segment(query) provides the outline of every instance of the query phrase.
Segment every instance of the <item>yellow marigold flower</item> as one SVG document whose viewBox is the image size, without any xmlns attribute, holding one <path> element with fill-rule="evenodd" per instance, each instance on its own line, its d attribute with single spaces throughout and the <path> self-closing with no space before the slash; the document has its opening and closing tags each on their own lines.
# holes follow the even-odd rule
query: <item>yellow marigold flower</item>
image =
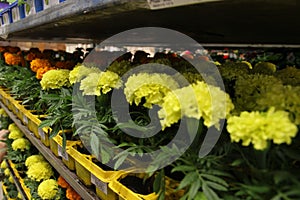
<svg viewBox="0 0 300 200">
<path fill-rule="evenodd" d="M 55 199 L 56 196 L 58 192 L 58 185 L 56 181 L 57 180 L 51 179 L 47 180 L 46 180 L 41 183 L 40 184 L 38 187 L 38 194 L 42 199 L 46 200 L 50 200 Z"/>
<path fill-rule="evenodd" d="M 2 169 L 6 169 L 7 167 L 7 163 L 4 161 L 2 161 L 0 167 Z"/>
<path fill-rule="evenodd" d="M 106 72 L 101 73 L 101 75 L 99 79 L 97 84 L 97 88 L 104 94 L 105 94 L 112 90 L 112 88 L 117 88 L 117 89 L 121 87 L 122 85 L 122 81 L 118 74 L 115 73 L 110 71 L 106 71 Z"/>
<path fill-rule="evenodd" d="M 8 179 L 10 183 L 14 183 L 14 180 L 12 176 L 10 175 Z"/>
<path fill-rule="evenodd" d="M 26 159 L 25 164 L 25 166 L 29 168 L 30 167 L 34 164 L 36 163 L 45 161 L 44 157 L 41 155 L 34 155 L 30 156 Z"/>
<path fill-rule="evenodd" d="M 64 69 L 59 69 L 57 70 L 52 70 L 48 71 L 44 74 L 42 79 L 40 82 L 41 85 L 43 90 L 54 89 L 58 89 L 64 86 L 68 87 L 70 86 L 69 77 L 69 72 L 71 71 Z"/>
<path fill-rule="evenodd" d="M 46 180 L 51 178 L 54 174 L 53 169 L 52 171 L 52 166 L 47 162 L 38 162 L 36 163 L 31 165 L 28 169 L 27 174 L 29 178 L 34 180 L 37 181 Z"/>
<path fill-rule="evenodd" d="M 29 142 L 30 141 L 24 138 L 17 138 L 19 139 L 14 140 L 11 145 L 12 145 L 12 149 L 16 151 L 18 150 L 22 151 L 29 150 L 29 149 L 31 145 L 31 143 Z"/>
<path fill-rule="evenodd" d="M 80 82 L 80 90 L 82 90 L 84 95 L 93 95 L 100 96 L 100 91 L 97 87 L 98 83 L 99 78 L 100 80 L 101 73 L 90 73 L 89 75 Z"/>
<path fill-rule="evenodd" d="M 163 103 L 163 99 L 167 93 L 178 88 L 178 83 L 170 76 L 166 74 L 152 73 L 154 74 L 144 73 L 136 74 L 130 76 L 125 84 L 124 92 L 126 96 L 127 101 L 131 104 L 134 102 L 137 106 L 141 101 L 144 97 L 146 102 L 142 105 L 148 108 L 152 108 L 153 104 L 161 105 Z"/>
<path fill-rule="evenodd" d="M 0 116 L 4 117 L 8 117 L 8 116 L 4 109 L 2 108 L 0 108 Z"/>
<path fill-rule="evenodd" d="M 92 73 L 101 73 L 101 70 L 97 68 L 93 67 L 87 67 L 81 64 L 75 66 L 73 70 L 70 71 L 69 78 L 70 83 L 73 84 L 80 81 L 87 76 Z"/>
<path fill-rule="evenodd" d="M 242 146 L 248 146 L 251 142 L 256 150 L 262 150 L 266 148 L 268 144 L 268 141 L 272 141 L 276 144 L 280 144 L 285 143 L 289 144 L 292 142 L 292 138 L 296 136 L 298 130 L 296 125 L 291 122 L 288 115 L 289 113 L 284 111 L 276 110 L 272 107 L 266 112 L 260 112 L 256 111 L 250 112 L 243 112 L 238 116 L 233 116 L 228 118 L 227 125 L 227 129 L 230 134 L 231 140 L 235 142 L 242 141 Z"/>
<path fill-rule="evenodd" d="M 166 127 L 170 127 L 172 124 L 176 123 L 184 116 L 191 117 L 199 119 L 201 117 L 201 113 L 198 106 L 194 91 L 193 91 L 192 87 L 183 87 L 185 88 L 178 89 L 170 92 L 164 97 L 164 101 L 162 105 L 162 109 L 158 111 L 158 115 L 161 120 L 162 129 L 164 130 Z"/>
<path fill-rule="evenodd" d="M 112 88 L 119 88 L 122 86 L 122 82 L 120 78 L 116 73 L 108 71 L 104 72 L 98 73 L 91 73 L 85 78 L 81 81 L 80 86 L 80 90 L 82 90 L 84 95 L 93 95 L 100 96 L 102 93 L 105 94 L 112 90 Z"/>
<path fill-rule="evenodd" d="M 8 138 L 13 140 L 18 139 L 23 137 L 24 135 L 22 131 L 18 129 L 16 129 L 11 131 L 10 130 L 10 134 L 9 132 Z"/>
<path fill-rule="evenodd" d="M 42 79 L 44 74 L 49 71 L 51 70 L 55 70 L 55 68 L 51 67 L 43 67 L 45 68 L 41 68 L 37 69 L 36 74 L 36 78 L 38 79 Z"/>
<path fill-rule="evenodd" d="M 10 131 L 19 130 L 19 129 L 15 123 L 11 123 L 10 125 L 9 123 L 8 130 Z"/>
<path fill-rule="evenodd" d="M 8 176 L 6 177 L 10 176 L 10 171 L 7 167 L 4 171 L 5 176 Z"/>
<path fill-rule="evenodd" d="M 214 126 L 219 129 L 219 120 L 227 118 L 234 107 L 228 94 L 223 91 L 219 88 L 214 86 L 209 85 L 203 82 L 197 81 L 197 83 L 191 85 L 174 91 L 167 94 L 162 105 L 162 109 L 157 113 L 161 119 L 161 124 L 163 128 L 169 127 L 174 123 L 178 122 L 183 116 L 190 118 L 194 118 L 199 119 L 202 117 L 204 120 L 204 124 L 208 127 Z"/>
<path fill-rule="evenodd" d="M 17 196 L 20 200 L 21 199 L 23 198 L 20 192 L 19 191 Z"/>
</svg>

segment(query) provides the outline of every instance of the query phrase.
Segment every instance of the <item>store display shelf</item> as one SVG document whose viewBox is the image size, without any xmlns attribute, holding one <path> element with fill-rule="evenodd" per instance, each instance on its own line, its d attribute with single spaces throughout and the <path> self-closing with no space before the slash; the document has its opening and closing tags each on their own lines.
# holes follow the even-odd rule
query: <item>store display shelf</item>
<svg viewBox="0 0 300 200">
<path fill-rule="evenodd" d="M 13 23 L 4 25 L 0 29 L 0 35 L 4 40 L 39 41 L 54 41 L 82 43 L 98 43 L 114 35 L 127 30 L 139 27 L 162 27 L 178 31 L 191 37 L 200 43 L 229 44 L 247 44 L 296 45 L 300 44 L 300 27 L 294 25 L 299 23 L 300 17 L 300 4 L 293 0 L 288 0 L 284 1 L 278 0 L 269 1 L 261 0 L 190 0 L 186 1 L 180 0 L 158 0 L 154 1 L 148 0 L 97 0 L 93 1 L 81 0 L 67 0 L 63 2 L 52 6 L 37 13 L 28 16 Z M 151 34 L 147 34 L 144 38 L 135 38 L 135 41 L 131 41 L 133 44 L 152 41 Z"/>
<path fill-rule="evenodd" d="M 30 191 L 25 185 L 24 180 L 20 177 L 19 173 L 15 167 L 15 166 L 11 161 L 7 160 L 5 160 L 6 163 L 11 173 L 11 175 L 13 178 L 15 184 L 19 192 L 24 200 L 30 200 L 31 198 Z"/>
<path fill-rule="evenodd" d="M 40 139 L 46 146 L 50 146 L 49 136 L 49 132 L 51 131 L 49 127 L 39 128 L 40 122 L 41 124 L 41 120 L 40 118 L 44 116 L 42 115 L 36 115 L 32 112 L 34 111 L 27 110 L 24 106 L 20 104 L 20 102 L 14 99 L 9 93 L 9 91 L 4 88 L 0 88 L 0 99 L 9 109 L 11 111 L 20 119 L 22 123 L 26 125 L 30 131 L 34 133 L 35 137 Z"/>
<path fill-rule="evenodd" d="M 64 178 L 82 198 L 82 199 L 89 200 L 95 200 L 99 199 L 95 193 L 82 184 L 80 180 L 78 179 L 77 175 L 69 170 L 60 159 L 55 156 L 50 149 L 45 146 L 40 140 L 35 137 L 34 138 L 34 133 L 31 132 L 27 127 L 22 124 L 20 120 L 16 117 L 14 113 L 9 110 L 1 101 L 0 105 L 5 111 L 11 119 L 26 136 L 30 141 L 39 151 L 48 161 Z"/>
<path fill-rule="evenodd" d="M 5 160 L 6 164 L 7 165 L 12 177 L 13 177 L 14 182 L 16 187 L 17 187 L 18 191 L 21 195 L 24 200 L 29 200 L 31 196 L 30 193 L 26 187 L 22 179 L 21 179 L 19 174 L 14 165 L 11 161 Z"/>
</svg>

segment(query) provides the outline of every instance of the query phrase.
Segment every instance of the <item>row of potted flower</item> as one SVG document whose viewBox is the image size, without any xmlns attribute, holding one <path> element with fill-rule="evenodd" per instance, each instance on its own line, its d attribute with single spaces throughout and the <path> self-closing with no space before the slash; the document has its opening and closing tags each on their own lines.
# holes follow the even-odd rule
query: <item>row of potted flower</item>
<svg viewBox="0 0 300 200">
<path fill-rule="evenodd" d="M 81 198 L 72 188 L 52 167 L 45 159 L 42 155 L 38 153 L 34 146 L 32 146 L 28 139 L 26 139 L 20 129 L 13 123 L 8 126 L 9 132 L 5 141 L 7 145 L 7 154 L 4 161 L 1 164 L 1 170 L 6 176 L 8 181 L 4 181 L 6 189 L 7 190 L 15 187 L 8 183 L 20 184 L 23 191 L 25 195 L 25 199 L 67 199 L 80 200 Z M 13 175 L 18 183 L 13 182 L 10 174 L 14 174 Z M 11 199 L 18 198 L 24 199 L 23 197 L 10 196 Z"/>
<path fill-rule="evenodd" d="M 101 70 L 90 63 L 79 64 L 72 70 L 60 69 L 50 70 L 43 74 L 40 84 L 41 95 L 37 101 L 41 103 L 49 102 L 42 110 L 46 117 L 40 124 L 40 128 L 50 126 L 52 130 L 52 137 L 58 134 L 61 129 L 73 129 L 70 138 L 79 136 L 87 149 L 101 164 L 106 164 L 115 159 L 115 168 L 121 166 L 128 157 L 145 153 L 156 148 L 165 142 L 172 140 L 180 122 L 187 118 L 186 123 L 198 123 L 198 136 L 205 136 L 205 131 L 210 128 L 217 128 L 220 121 L 226 119 L 226 128 L 221 133 L 220 139 L 209 155 L 205 157 L 198 157 L 197 153 L 203 138 L 199 137 L 183 155 L 173 164 L 159 171 L 159 166 L 168 160 L 167 159 L 180 153 L 176 143 L 170 148 L 160 148 L 162 152 L 152 164 L 150 174 L 155 171 L 152 182 L 159 197 L 164 199 L 165 175 L 174 175 L 180 182 L 178 189 L 185 189 L 181 199 L 210 198 L 217 199 L 221 197 L 228 199 L 234 197 L 263 199 L 291 192 L 292 188 L 282 191 L 275 190 L 269 183 L 272 174 L 283 178 L 276 168 L 289 174 L 289 167 L 297 170 L 297 164 L 290 166 L 285 165 L 289 162 L 298 163 L 299 159 L 290 152 L 297 152 L 298 147 L 299 105 L 299 77 L 294 75 L 300 72 L 296 67 L 288 67 L 277 71 L 275 64 L 263 62 L 253 65 L 247 62 L 231 63 L 225 63 L 217 67 L 220 72 L 225 85 L 225 91 L 215 86 L 217 80 L 211 79 L 212 69 L 215 65 L 210 61 L 202 61 L 197 64 L 210 72 L 199 75 L 191 69 L 189 64 L 178 57 L 166 54 L 164 58 L 154 59 L 143 57 L 137 62 L 125 59 L 110 63 L 106 70 Z M 135 131 L 135 124 L 146 127 L 150 122 L 147 112 L 157 105 L 159 109 L 157 113 L 160 130 L 157 137 L 150 140 L 127 136 L 121 127 L 123 126 L 131 131 Z M 113 95 L 117 91 L 121 91 L 120 96 L 124 95 L 124 102 L 130 106 L 134 124 L 126 123 L 117 123 L 110 109 Z M 249 173 L 252 185 L 258 184 L 255 180 L 260 179 L 267 169 L 268 182 L 260 180 L 267 192 L 263 192 L 250 186 L 244 175 Z M 152 73 L 157 64 L 171 65 L 180 74 Z M 104 146 L 107 142 L 111 142 L 123 150 L 122 154 L 113 154 L 112 148 Z M 140 73 L 127 74 L 127 72 L 142 64 L 148 67 Z M 214 105 L 218 108 L 216 114 L 212 114 L 212 96 L 219 101 Z M 115 106 L 123 106 L 121 97 Z M 90 120 L 95 119 L 99 120 L 91 127 Z M 273 183 L 289 185 L 291 183 L 285 181 Z M 177 78 L 181 73 L 187 82 Z M 141 129 L 139 133 L 146 133 L 148 129 Z M 109 182 L 108 187 L 113 188 L 114 182 Z M 293 181 L 298 183 L 298 177 L 293 177 Z M 184 131 L 188 132 L 191 126 L 187 126 Z M 227 104 L 227 109 L 222 108 L 223 103 Z M 128 177 L 119 176 L 118 180 Z M 234 184 L 234 189 L 228 186 Z M 184 142 L 188 138 L 181 138 Z M 92 182 L 89 178 L 86 182 Z"/>
</svg>

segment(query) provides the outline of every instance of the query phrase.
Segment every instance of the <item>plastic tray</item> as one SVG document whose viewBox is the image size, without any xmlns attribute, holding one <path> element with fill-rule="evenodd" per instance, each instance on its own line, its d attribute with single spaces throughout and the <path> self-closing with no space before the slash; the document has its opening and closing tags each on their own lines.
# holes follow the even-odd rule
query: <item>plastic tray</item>
<svg viewBox="0 0 300 200">
<path fill-rule="evenodd" d="M 31 199 L 30 189 L 25 185 L 23 178 L 22 179 L 18 171 L 13 163 L 9 160 L 8 159 L 9 164 L 11 167 L 14 173 L 14 174 L 18 180 L 20 184 L 28 199 Z"/>
<path fill-rule="evenodd" d="M 68 151 L 75 161 L 75 165 L 76 173 L 80 180 L 87 186 L 95 185 L 96 189 L 96 193 L 98 197 L 103 200 L 116 200 L 118 199 L 118 195 L 108 187 L 108 184 L 112 181 L 118 176 L 125 172 L 119 171 L 107 171 L 103 169 L 92 161 L 93 156 L 80 153 L 76 148 L 70 147 Z"/>
<path fill-rule="evenodd" d="M 63 140 L 62 136 L 61 138 L 62 131 L 60 131 L 56 136 L 50 139 L 50 148 L 54 155 L 58 157 L 61 157 L 64 164 L 71 170 L 75 170 L 75 161 L 72 155 L 69 150 L 70 148 L 75 146 L 77 145 L 81 145 L 81 141 L 73 141 L 67 140 L 65 150 L 63 148 L 63 144 L 62 146 Z"/>
<path fill-rule="evenodd" d="M 119 199 L 122 200 L 155 200 L 159 197 L 158 196 L 156 193 L 152 193 L 147 195 L 144 195 L 136 193 L 128 188 L 119 181 L 119 180 L 124 178 L 129 175 L 138 176 L 136 177 L 143 178 L 145 174 L 141 174 L 123 173 L 117 177 L 113 181 L 109 183 L 109 187 L 117 194 L 119 195 Z"/>
</svg>

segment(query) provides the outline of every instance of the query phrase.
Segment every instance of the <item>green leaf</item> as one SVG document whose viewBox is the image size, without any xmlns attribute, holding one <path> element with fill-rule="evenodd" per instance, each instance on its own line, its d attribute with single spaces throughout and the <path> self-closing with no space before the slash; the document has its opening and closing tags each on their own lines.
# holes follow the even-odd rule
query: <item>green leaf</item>
<svg viewBox="0 0 300 200">
<path fill-rule="evenodd" d="M 124 154 L 118 158 L 114 166 L 115 169 L 117 169 L 121 166 L 128 156 L 129 155 L 127 151 L 127 154 Z"/>
<path fill-rule="evenodd" d="M 194 199 L 195 200 L 207 200 L 207 199 L 204 194 L 204 193 L 199 191 L 196 195 Z"/>
<path fill-rule="evenodd" d="M 196 195 L 199 190 L 201 186 L 201 182 L 200 179 L 198 179 L 190 186 L 189 191 L 189 199 L 194 200 Z"/>
<path fill-rule="evenodd" d="M 242 159 L 239 159 L 235 160 L 229 165 L 234 166 L 239 166 L 243 163 L 246 162 Z"/>
<path fill-rule="evenodd" d="M 160 170 L 157 174 L 154 181 L 153 186 L 154 193 L 155 191 L 158 195 L 159 194 L 164 186 L 165 179 L 164 178 L 164 170 Z"/>
<path fill-rule="evenodd" d="M 103 149 L 105 148 L 101 148 L 101 160 L 103 164 L 104 164 L 108 163 L 111 157 L 109 153 L 108 152 Z"/>
<path fill-rule="evenodd" d="M 244 189 L 245 187 L 248 191 L 252 191 L 256 193 L 268 193 L 270 190 L 271 189 L 270 186 L 258 185 L 256 186 L 244 185 Z"/>
<path fill-rule="evenodd" d="M 203 184 L 202 187 L 202 189 L 207 199 L 212 200 L 220 200 L 220 199 L 216 193 L 210 188 L 205 184 Z"/>
<path fill-rule="evenodd" d="M 90 143 L 92 152 L 95 156 L 99 158 L 100 156 L 100 151 L 99 153 L 100 145 L 99 139 L 96 134 L 92 133 L 90 136 Z"/>
<path fill-rule="evenodd" d="M 179 188 L 178 186 L 178 190 L 182 189 L 189 185 L 190 185 L 199 178 L 199 176 L 197 172 L 191 172 L 187 174 L 180 183 Z"/>
<path fill-rule="evenodd" d="M 222 184 L 222 185 L 227 187 L 229 185 L 224 180 L 216 176 L 208 174 L 201 174 L 201 176 L 209 180 L 217 183 Z"/>
<path fill-rule="evenodd" d="M 174 167 L 171 172 L 173 173 L 179 171 L 186 172 L 191 171 L 195 171 L 196 169 L 196 167 L 194 166 L 183 165 L 179 165 L 179 166 Z"/>
<path fill-rule="evenodd" d="M 205 181 L 206 184 L 210 187 L 216 190 L 225 191 L 229 190 L 228 189 L 222 185 L 214 182 L 209 181 Z"/>
</svg>

